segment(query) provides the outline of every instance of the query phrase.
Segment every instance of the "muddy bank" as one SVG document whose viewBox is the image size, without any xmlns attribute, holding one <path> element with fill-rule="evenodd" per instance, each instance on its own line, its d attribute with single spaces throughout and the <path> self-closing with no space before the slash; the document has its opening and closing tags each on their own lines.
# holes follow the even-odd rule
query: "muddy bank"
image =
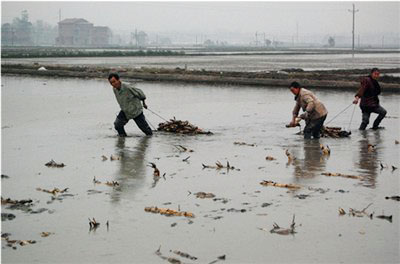
<svg viewBox="0 0 400 264">
<path fill-rule="evenodd" d="M 126 79 L 133 79 L 147 81 L 216 84 L 250 85 L 255 86 L 281 86 L 286 87 L 291 82 L 295 80 L 300 82 L 305 86 L 311 88 L 315 87 L 322 88 L 349 89 L 355 89 L 359 84 L 359 77 L 368 74 L 368 69 L 340 70 L 314 71 L 306 71 L 294 68 L 277 71 L 253 72 L 218 71 L 202 70 L 189 70 L 181 68 L 168 69 L 164 68 L 121 68 L 90 66 L 69 66 L 29 64 L 2 64 L 2 74 L 11 74 L 37 76 L 62 77 L 85 78 L 107 78 L 109 72 L 117 71 Z M 380 84 L 384 90 L 397 92 L 400 88 L 400 77 L 385 75 L 380 80 Z M 393 69 L 382 69 L 382 73 L 400 73 L 400 68 Z"/>
</svg>

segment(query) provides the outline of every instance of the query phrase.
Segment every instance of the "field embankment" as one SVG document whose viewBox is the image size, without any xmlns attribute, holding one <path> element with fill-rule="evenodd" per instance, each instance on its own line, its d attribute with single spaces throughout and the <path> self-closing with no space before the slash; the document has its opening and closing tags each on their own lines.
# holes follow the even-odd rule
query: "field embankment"
<svg viewBox="0 0 400 264">
<path fill-rule="evenodd" d="M 360 76 L 368 75 L 368 69 L 309 71 L 305 71 L 301 69 L 284 69 L 279 71 L 257 72 L 212 71 L 208 70 L 188 70 L 180 68 L 169 69 L 165 68 L 116 68 L 93 66 L 62 66 L 31 64 L 2 64 L 2 74 L 39 76 L 73 78 L 106 78 L 110 72 L 119 72 L 124 79 L 131 79 L 147 81 L 200 83 L 213 84 L 249 85 L 254 86 L 282 86 L 286 87 L 293 81 L 298 81 L 306 87 L 314 88 L 356 89 L 359 85 Z M 400 78 L 385 73 L 400 73 L 400 68 L 393 69 L 381 69 L 382 75 L 380 79 L 380 85 L 387 91 L 400 91 Z"/>
</svg>

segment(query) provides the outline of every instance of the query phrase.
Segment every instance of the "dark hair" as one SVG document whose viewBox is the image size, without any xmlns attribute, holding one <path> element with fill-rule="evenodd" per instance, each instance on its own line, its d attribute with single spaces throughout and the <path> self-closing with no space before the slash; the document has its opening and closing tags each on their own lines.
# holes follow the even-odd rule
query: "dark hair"
<svg viewBox="0 0 400 264">
<path fill-rule="evenodd" d="M 295 81 L 290 84 L 289 88 L 293 87 L 296 88 L 300 88 L 300 84 L 297 82 Z"/>
<path fill-rule="evenodd" d="M 379 72 L 379 69 L 377 68 L 372 68 L 371 71 L 371 75 L 373 72 L 377 72 L 375 71 Z"/>
<path fill-rule="evenodd" d="M 379 73 L 379 69 L 377 68 L 372 68 L 370 73 L 372 74 L 373 72 L 378 71 Z"/>
<path fill-rule="evenodd" d="M 108 80 L 110 80 L 114 77 L 117 81 L 118 80 L 120 79 L 120 75 L 119 77 L 118 73 L 110 73 L 108 77 Z"/>
</svg>

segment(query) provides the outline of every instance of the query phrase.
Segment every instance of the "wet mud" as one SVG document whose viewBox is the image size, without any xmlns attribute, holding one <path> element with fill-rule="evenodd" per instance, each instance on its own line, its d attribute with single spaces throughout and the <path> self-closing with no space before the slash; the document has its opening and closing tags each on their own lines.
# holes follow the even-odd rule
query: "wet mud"
<svg viewBox="0 0 400 264">
<path fill-rule="evenodd" d="M 399 121 L 398 94 L 382 92 L 381 103 L 389 113 L 382 123 L 385 129 L 357 131 L 362 115 L 357 107 L 354 112 L 353 122 L 349 124 L 353 109 L 346 111 L 329 124 L 352 132 L 350 136 L 342 138 L 327 137 L 316 140 L 304 140 L 298 128 L 287 128 L 295 102 L 287 88 L 262 89 L 255 87 L 227 86 L 202 86 L 190 84 L 137 83 L 147 96 L 146 102 L 153 111 L 166 119 L 175 116 L 177 120 L 189 120 L 206 131 L 213 131 L 212 135 L 186 135 L 156 131 L 152 137 L 145 136 L 131 120 L 125 127 L 129 137 L 119 138 L 112 127 L 119 110 L 110 86 L 105 80 L 60 79 L 2 76 L 2 176 L 2 207 L 2 262 L 7 263 L 31 263 L 58 262 L 90 263 L 109 262 L 124 263 L 128 260 L 134 263 L 330 263 L 352 262 L 399 263 L 399 170 L 392 170 L 392 166 L 399 167 Z M 313 89 L 329 111 L 327 121 L 351 103 L 355 91 L 341 92 Z M 153 125 L 164 121 L 145 109 L 145 118 Z M 50 159 L 67 165 L 53 168 L 45 165 Z M 12 209 L 13 204 L 21 205 Z"/>
</svg>

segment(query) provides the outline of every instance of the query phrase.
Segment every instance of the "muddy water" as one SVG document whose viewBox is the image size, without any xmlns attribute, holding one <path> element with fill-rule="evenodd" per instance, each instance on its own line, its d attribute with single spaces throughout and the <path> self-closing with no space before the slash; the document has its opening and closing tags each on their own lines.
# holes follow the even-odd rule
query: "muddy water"
<svg viewBox="0 0 400 264">
<path fill-rule="evenodd" d="M 305 70 L 353 69 L 374 68 L 372 67 L 387 68 L 398 68 L 399 62 L 399 53 L 389 53 L 387 54 L 357 54 L 353 57 L 349 54 L 326 54 L 312 55 L 308 54 L 298 55 L 289 54 L 287 55 L 245 55 L 237 56 L 233 55 L 217 56 L 179 56 L 157 57 L 125 57 L 89 58 L 45 58 L 23 59 L 3 59 L 1 63 L 27 63 L 31 64 L 35 62 L 42 64 L 73 65 L 98 65 L 117 68 L 124 67 L 155 67 L 176 68 L 176 67 L 200 70 L 198 69 L 229 71 L 262 71 L 279 70 L 287 68 L 301 68 Z"/>
<path fill-rule="evenodd" d="M 350 126 L 353 134 L 347 139 L 324 138 L 317 141 L 305 141 L 297 134 L 298 128 L 286 128 L 294 102 L 287 89 L 275 88 L 268 89 L 249 87 L 138 83 L 147 95 L 149 108 L 165 118 L 185 119 L 215 134 L 210 136 L 181 136 L 159 133 L 150 138 L 144 137 L 132 121 L 127 126 L 128 138 L 120 140 L 111 126 L 119 109 L 110 87 L 105 81 L 91 80 L 24 78 L 2 76 L 2 173 L 10 177 L 1 181 L 2 198 L 35 200 L 31 210 L 47 209 L 40 213 L 8 209 L 3 204 L 1 213 L 13 213 L 17 218 L 2 222 L 2 232 L 10 233 L 10 239 L 36 240 L 36 244 L 19 246 L 13 251 L 2 239 L 2 262 L 10 263 L 168 263 L 154 253 L 160 247 L 161 256 L 178 258 L 186 263 L 208 263 L 225 254 L 227 263 L 271 263 L 282 262 L 305 263 L 330 263 L 353 262 L 390 263 L 399 262 L 399 201 L 385 200 L 385 196 L 399 195 L 399 170 L 392 171 L 390 166 L 400 167 L 399 160 L 399 119 L 389 118 L 383 121 L 386 130 L 359 132 L 360 110 L 356 108 Z M 328 121 L 351 103 L 353 93 L 314 90 L 329 110 Z M 196 218 L 172 217 L 144 212 L 146 205 L 192 212 Z M 361 210 L 371 204 L 366 211 L 375 215 L 393 215 L 393 221 L 366 217 L 338 216 L 338 208 Z M 399 94 L 383 94 L 380 98 L 390 117 L 400 117 Z M 294 214 L 297 233 L 287 236 L 269 233 L 275 223 L 285 228 L 290 226 Z M 264 180 L 297 184 L 303 187 L 296 191 L 259 185 Z M 332 121 L 330 125 L 348 128 L 353 106 Z M 235 166 L 235 170 L 202 169 L 202 164 L 212 165 L 217 161 Z M 58 195 L 54 200 L 51 194 L 37 191 L 38 186 L 43 189 L 68 188 L 67 196 Z M 362 176 L 362 180 L 322 176 L 321 172 L 334 172 Z M 153 170 L 146 165 L 153 161 L 165 176 L 158 180 L 153 178 Z M 195 193 L 201 191 L 215 193 L 217 200 L 196 198 Z M 330 157 L 321 157 L 319 143 L 330 145 L 331 153 Z M 145 110 L 146 118 L 155 126 L 164 120 Z M 52 159 L 66 164 L 65 168 L 49 168 L 43 165 Z M 179 250 L 199 258 L 195 261 L 180 257 L 169 251 Z M 93 177 L 102 182 L 117 181 L 120 186 L 114 187 L 93 183 Z M 95 230 L 89 230 L 89 216 L 102 224 Z M 289 165 L 284 152 L 287 148 L 297 159 Z M 180 153 L 174 145 L 183 145 L 195 151 L 190 153 Z M 102 161 L 102 154 L 108 157 L 112 154 L 120 156 L 122 160 Z M 368 152 L 367 144 L 377 145 L 374 152 Z M 55 233 L 47 237 L 39 236 L 43 231 Z M 238 140 L 255 146 L 235 145 Z M 274 156 L 276 161 L 266 161 L 265 156 Z M 381 170 L 380 163 L 390 167 Z"/>
</svg>

